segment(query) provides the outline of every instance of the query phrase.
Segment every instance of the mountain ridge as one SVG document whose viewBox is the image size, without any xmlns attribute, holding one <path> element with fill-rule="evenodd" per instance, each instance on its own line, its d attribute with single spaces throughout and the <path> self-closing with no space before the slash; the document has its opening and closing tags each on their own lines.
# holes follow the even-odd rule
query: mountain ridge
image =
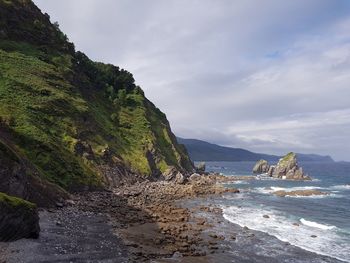
<svg viewBox="0 0 350 263">
<path fill-rule="evenodd" d="M 256 153 L 251 151 L 240 148 L 235 148 L 222 146 L 204 141 L 196 139 L 186 139 L 177 137 L 179 143 L 184 144 L 188 151 L 193 161 L 257 161 L 261 159 L 264 159 L 268 161 L 278 161 L 282 156 L 273 155 L 260 153 Z M 333 162 L 334 160 L 329 156 L 323 156 L 315 154 L 305 154 L 297 153 L 298 159 L 300 161 L 322 161 Z"/>
</svg>

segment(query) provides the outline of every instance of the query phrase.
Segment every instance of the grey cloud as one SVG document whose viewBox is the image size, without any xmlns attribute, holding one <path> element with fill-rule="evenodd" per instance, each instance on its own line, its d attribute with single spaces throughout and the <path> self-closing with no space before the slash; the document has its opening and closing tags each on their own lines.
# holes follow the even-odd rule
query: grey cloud
<svg viewBox="0 0 350 263">
<path fill-rule="evenodd" d="M 285 1 L 273 0 L 261 1 L 253 0 L 241 1 L 221 0 L 217 1 L 205 0 L 142 0 L 138 1 L 120 0 L 34 0 L 44 12 L 50 13 L 53 21 L 59 21 L 61 27 L 76 44 L 77 48 L 87 53 L 91 58 L 119 65 L 131 71 L 150 99 L 167 114 L 174 130 L 179 136 L 196 138 L 227 145 L 280 154 L 290 150 L 330 154 L 339 159 L 350 160 L 350 142 L 347 138 L 350 128 L 348 123 L 327 123 L 317 126 L 306 126 L 312 121 L 333 113 L 341 115 L 350 107 L 350 27 L 350 3 L 345 0 L 305 0 Z M 281 128 L 291 118 L 302 126 Z M 279 134 L 287 134 L 287 140 Z M 262 130 L 270 122 L 270 127 Z"/>
</svg>

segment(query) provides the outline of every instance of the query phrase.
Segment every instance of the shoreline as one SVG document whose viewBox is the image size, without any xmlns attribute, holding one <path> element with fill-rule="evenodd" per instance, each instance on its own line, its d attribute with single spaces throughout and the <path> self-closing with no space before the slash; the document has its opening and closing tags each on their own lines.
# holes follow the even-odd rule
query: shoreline
<svg viewBox="0 0 350 263">
<path fill-rule="evenodd" d="M 162 182 L 144 182 L 107 191 L 79 193 L 72 196 L 72 200 L 67 201 L 64 207 L 53 211 L 42 211 L 40 220 L 42 229 L 41 237 L 37 240 L 22 240 L 7 244 L 7 263 L 34 262 L 29 260 L 28 253 L 34 256 L 38 253 L 37 262 L 42 262 L 46 260 L 56 260 L 60 258 L 71 259 L 75 262 L 84 262 L 84 255 L 77 252 L 90 248 L 90 256 L 98 262 L 272 262 L 286 262 L 292 259 L 296 262 L 330 262 L 334 263 L 343 262 L 329 257 L 310 252 L 282 241 L 266 233 L 252 230 L 230 222 L 224 218 L 221 208 L 215 204 L 215 198 L 227 194 L 237 193 L 237 189 L 227 188 L 222 183 L 245 179 L 210 175 L 184 185 Z M 91 249 L 93 240 L 80 236 L 80 232 L 86 231 L 90 237 L 97 233 L 90 224 L 97 225 L 102 238 L 94 241 L 110 240 L 103 248 Z M 70 227 L 78 228 L 68 240 L 61 237 L 70 232 Z M 65 249 L 58 250 L 48 255 L 49 248 L 56 245 Z M 80 221 L 84 222 L 86 217 L 90 218 L 83 230 L 79 230 Z M 71 250 L 63 248 L 66 241 L 76 245 Z M 121 254 L 116 259 L 116 251 Z"/>
</svg>

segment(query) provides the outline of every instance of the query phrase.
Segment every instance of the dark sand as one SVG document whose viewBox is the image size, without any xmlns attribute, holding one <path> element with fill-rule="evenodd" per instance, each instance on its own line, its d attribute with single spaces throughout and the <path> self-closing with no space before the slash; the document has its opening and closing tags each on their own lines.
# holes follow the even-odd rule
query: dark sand
<svg viewBox="0 0 350 263">
<path fill-rule="evenodd" d="M 79 211 L 73 208 L 65 208 L 52 213 L 45 211 L 40 213 L 40 219 L 41 233 L 39 239 L 35 240 L 31 239 L 24 239 L 9 243 L 0 243 L 0 247 L 4 249 L 1 263 L 28 263 L 51 262 L 101 262 L 105 263 L 110 262 L 127 262 L 128 255 L 127 250 L 122 240 L 113 235 L 112 228 L 108 223 L 106 216 L 85 212 Z"/>
</svg>

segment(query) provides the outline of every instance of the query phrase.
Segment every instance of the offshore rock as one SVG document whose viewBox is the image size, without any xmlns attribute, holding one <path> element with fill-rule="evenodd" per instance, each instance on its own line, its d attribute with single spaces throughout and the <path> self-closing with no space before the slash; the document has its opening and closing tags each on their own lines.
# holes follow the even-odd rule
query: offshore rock
<svg viewBox="0 0 350 263">
<path fill-rule="evenodd" d="M 272 177 L 277 178 L 287 179 L 294 180 L 308 180 L 312 179 L 309 176 L 304 173 L 302 167 L 299 167 L 297 162 L 296 155 L 295 153 L 291 152 L 279 160 L 279 161 L 272 174 Z"/>
<path fill-rule="evenodd" d="M 200 162 L 196 167 L 197 174 L 198 173 L 204 173 L 206 169 L 206 165 L 205 162 Z"/>
<path fill-rule="evenodd" d="M 253 173 L 256 174 L 261 174 L 266 173 L 268 172 L 270 167 L 267 161 L 265 160 L 259 160 L 255 165 L 253 169 Z"/>
<path fill-rule="evenodd" d="M 299 167 L 295 153 L 291 152 L 286 155 L 280 159 L 277 165 L 271 165 L 265 160 L 259 160 L 255 165 L 253 169 L 253 174 L 266 174 L 270 177 L 281 179 L 296 180 L 312 180 L 308 175 L 304 173 L 302 167 Z"/>
</svg>

